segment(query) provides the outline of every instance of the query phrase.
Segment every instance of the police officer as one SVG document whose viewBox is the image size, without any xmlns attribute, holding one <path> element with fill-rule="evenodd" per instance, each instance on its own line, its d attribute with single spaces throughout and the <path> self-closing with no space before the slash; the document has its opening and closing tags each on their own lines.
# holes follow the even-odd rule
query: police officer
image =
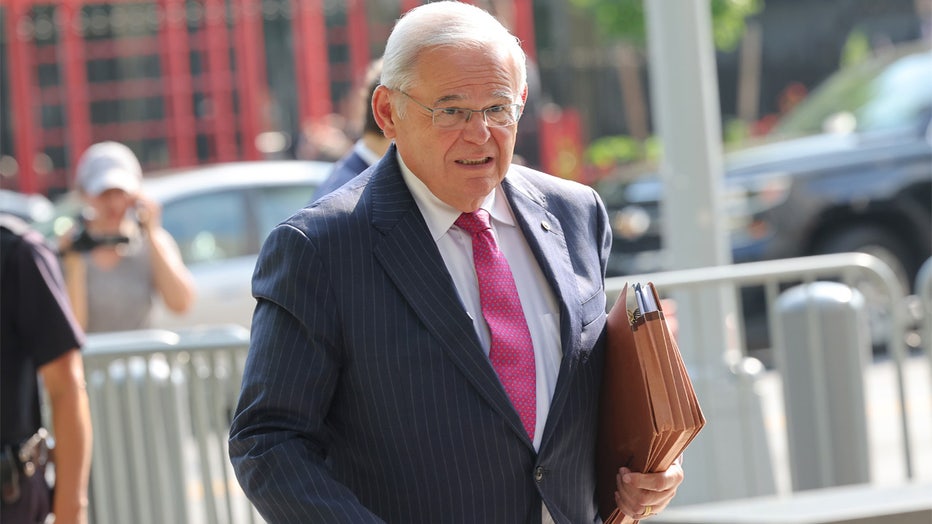
<svg viewBox="0 0 932 524">
<path fill-rule="evenodd" d="M 0 214 L 0 352 L 0 443 L 2 447 L 2 504 L 0 508 L 0 523 L 12 524 L 44 522 L 52 511 L 55 524 L 87 523 L 87 501 L 92 432 L 80 348 L 84 340 L 84 334 L 71 311 L 57 258 L 46 245 L 42 236 L 11 215 Z M 45 469 L 48 458 L 47 434 L 41 426 L 39 393 L 37 375 L 41 377 L 51 408 L 52 423 L 56 436 L 54 501 L 45 479 Z"/>
</svg>

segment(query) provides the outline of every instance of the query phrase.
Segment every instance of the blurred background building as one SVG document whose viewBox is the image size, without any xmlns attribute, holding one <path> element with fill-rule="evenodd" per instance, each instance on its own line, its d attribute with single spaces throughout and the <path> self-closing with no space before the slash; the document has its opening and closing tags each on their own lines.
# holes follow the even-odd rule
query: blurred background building
<svg viewBox="0 0 932 524">
<path fill-rule="evenodd" d="M 7 0 L 0 7 L 0 188 L 54 196 L 70 188 L 75 160 L 93 142 L 112 139 L 128 143 L 148 169 L 293 155 L 302 133 L 317 128 L 353 139 L 351 93 L 370 59 L 379 56 L 393 21 L 419 0 L 126 0 L 112 1 L 52 0 Z M 624 137 L 642 145 L 651 136 L 644 43 L 597 29 L 601 9 L 610 3 L 622 17 L 629 14 L 619 9 L 639 2 L 594 0 L 476 0 L 502 18 L 522 40 L 539 78 L 539 96 L 524 118 L 518 152 L 527 163 L 564 176 L 590 182 L 641 153 L 610 152 L 607 164 L 591 146 L 612 137 Z M 847 57 L 922 36 L 931 15 L 926 0 L 753 0 L 720 4 L 744 4 L 739 25 L 721 28 L 733 36 L 717 52 L 721 112 L 727 133 L 743 136 L 765 130 L 769 120 L 838 68 Z"/>
</svg>

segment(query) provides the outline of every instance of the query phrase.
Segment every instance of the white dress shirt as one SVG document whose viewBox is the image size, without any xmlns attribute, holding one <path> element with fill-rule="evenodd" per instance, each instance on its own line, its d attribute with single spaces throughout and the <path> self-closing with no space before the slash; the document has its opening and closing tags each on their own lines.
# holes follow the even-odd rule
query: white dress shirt
<svg viewBox="0 0 932 524">
<path fill-rule="evenodd" d="M 486 198 L 481 207 L 490 213 L 492 230 L 499 247 L 511 267 L 534 347 L 536 375 L 537 415 L 533 442 L 535 449 L 539 448 L 557 378 L 562 357 L 562 349 L 559 330 L 559 309 L 554 295 L 521 231 L 505 196 L 499 187 Z M 405 181 L 411 191 L 454 282 L 465 309 L 472 319 L 483 348 L 488 356 L 490 344 L 489 329 L 482 315 L 478 285 L 472 254 L 471 235 L 453 224 L 461 213 L 432 194 L 425 184 L 410 171 L 398 156 Z"/>
<path fill-rule="evenodd" d="M 481 205 L 491 216 L 492 232 L 500 249 L 510 265 L 532 340 L 535 356 L 537 410 L 533 447 L 539 449 L 559 372 L 562 356 L 559 309 L 555 296 L 520 229 L 501 187 L 497 186 Z M 453 224 L 462 212 L 440 200 L 404 163 L 399 154 L 398 159 L 405 182 L 412 194 L 452 277 L 464 307 L 471 318 L 485 353 L 489 354 L 491 338 L 487 324 L 482 315 L 478 283 L 473 260 L 471 234 Z M 546 505 L 542 504 L 543 524 L 553 523 Z"/>
</svg>

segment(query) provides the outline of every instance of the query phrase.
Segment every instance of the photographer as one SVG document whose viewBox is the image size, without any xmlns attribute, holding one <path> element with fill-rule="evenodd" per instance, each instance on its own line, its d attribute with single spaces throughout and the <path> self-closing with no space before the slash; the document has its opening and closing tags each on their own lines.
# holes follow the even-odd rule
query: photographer
<svg viewBox="0 0 932 524">
<path fill-rule="evenodd" d="M 161 226 L 159 204 L 144 197 L 141 193 L 142 170 L 136 157 L 128 147 L 116 142 L 103 142 L 92 145 L 82 156 L 77 167 L 77 186 L 87 206 L 81 225 L 61 238 L 59 243 L 68 291 L 77 318 L 88 333 L 141 329 L 148 328 L 153 296 L 158 294 L 169 309 L 177 313 L 184 313 L 193 302 L 195 293 L 192 278 L 183 263 L 176 242 Z"/>
</svg>

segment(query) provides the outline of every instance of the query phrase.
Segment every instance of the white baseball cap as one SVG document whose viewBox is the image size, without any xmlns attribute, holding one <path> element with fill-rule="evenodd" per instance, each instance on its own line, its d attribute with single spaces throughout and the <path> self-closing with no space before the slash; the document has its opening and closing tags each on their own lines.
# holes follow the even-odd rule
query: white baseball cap
<svg viewBox="0 0 932 524">
<path fill-rule="evenodd" d="M 131 194 L 137 193 L 140 187 L 142 178 L 142 169 L 136 156 L 126 145 L 112 141 L 105 141 L 90 146 L 82 155 L 78 163 L 76 171 L 77 184 L 83 191 L 92 196 L 97 196 L 109 189 L 120 189 Z"/>
</svg>

